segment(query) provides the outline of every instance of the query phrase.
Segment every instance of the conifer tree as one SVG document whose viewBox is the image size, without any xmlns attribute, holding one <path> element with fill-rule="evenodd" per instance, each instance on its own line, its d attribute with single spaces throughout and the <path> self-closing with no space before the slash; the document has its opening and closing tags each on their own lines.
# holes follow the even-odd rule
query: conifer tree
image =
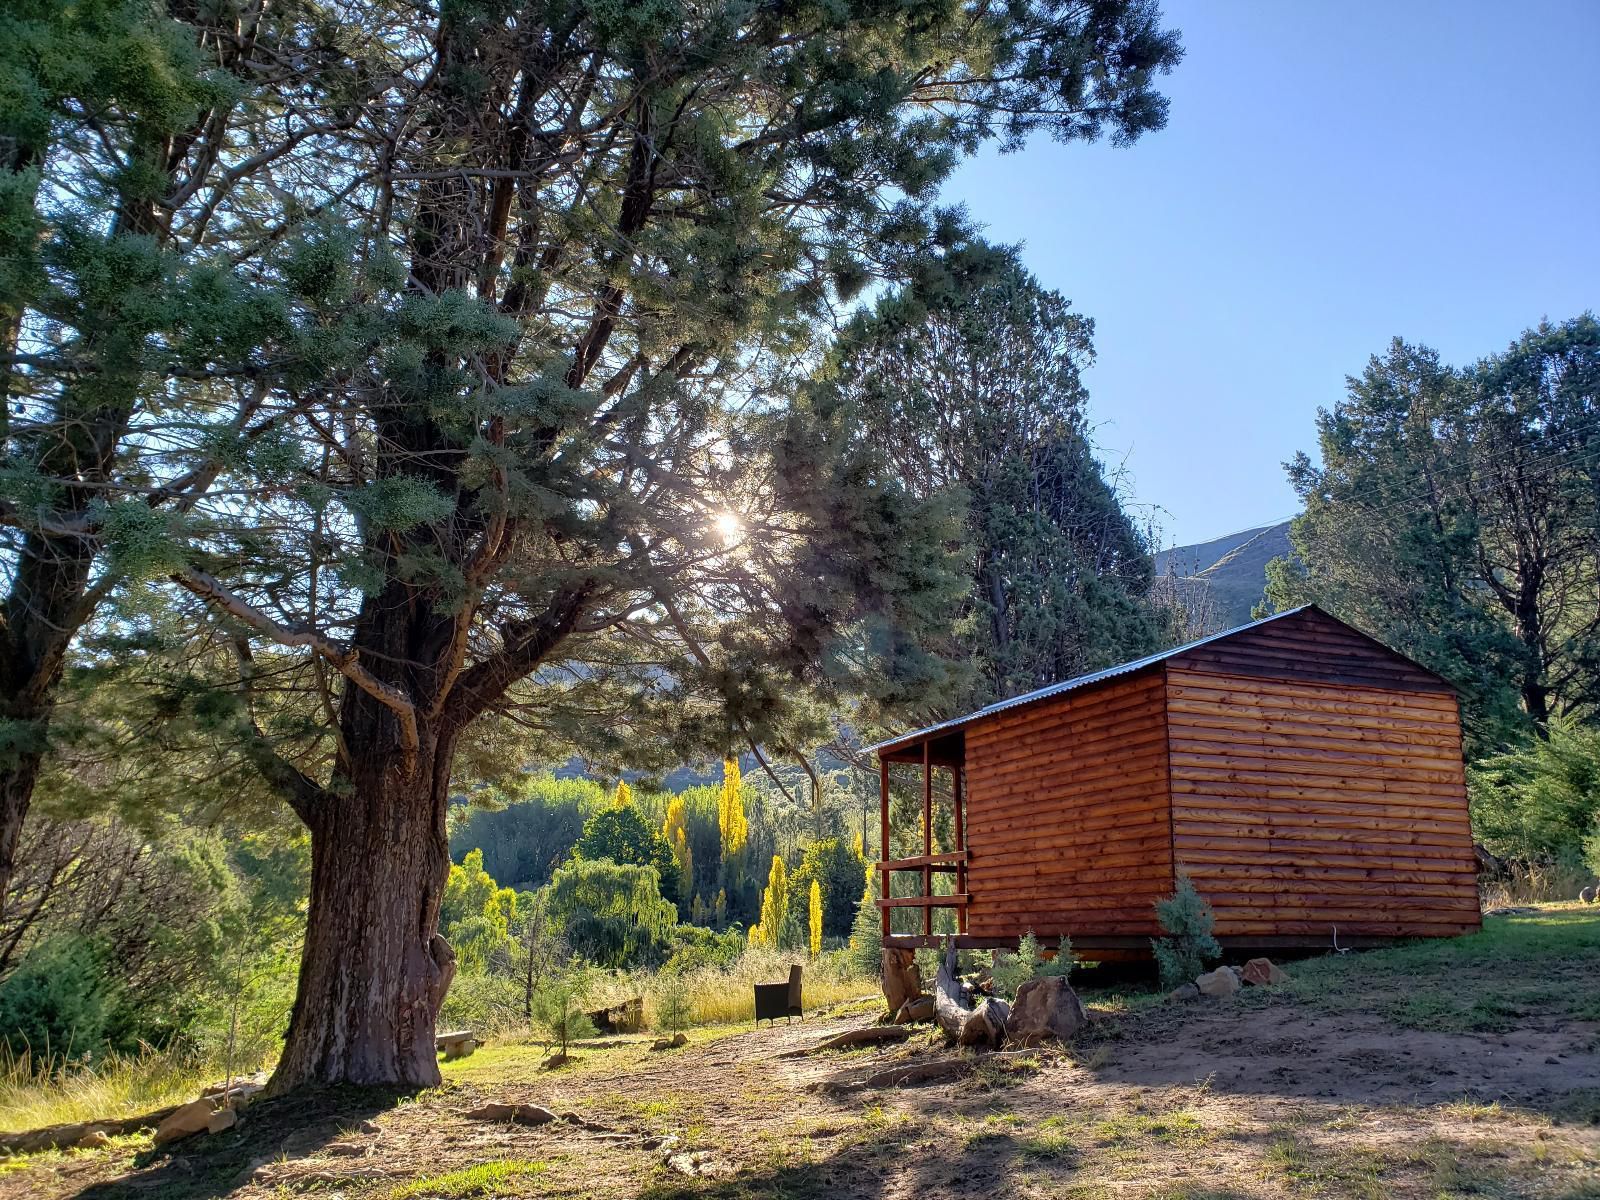
<svg viewBox="0 0 1600 1200">
<path fill-rule="evenodd" d="M 146 253 L 152 239 L 206 254 L 184 325 L 200 348 L 170 369 L 147 360 L 139 321 L 97 299 L 51 381 L 91 380 L 88 408 L 51 427 L 78 430 L 109 401 L 106 445 L 125 446 L 129 397 L 156 396 L 177 418 L 132 440 L 142 451 L 188 429 L 201 450 L 167 465 L 141 454 L 117 491 L 62 466 L 0 512 L 25 537 L 56 538 L 43 560 L 72 567 L 45 607 L 48 640 L 74 627 L 100 547 L 125 545 L 128 576 L 183 589 L 199 637 L 236 653 L 241 679 L 229 693 L 240 743 L 312 835 L 309 919 L 295 1007 L 272 1086 L 278 1093 L 306 1083 L 437 1084 L 433 1023 L 455 963 L 436 926 L 449 865 L 445 818 L 457 753 L 501 720 L 618 747 L 631 723 L 656 720 L 671 751 L 788 736 L 812 699 L 859 691 L 880 707 L 907 703 L 943 686 L 948 668 L 924 645 L 948 625 L 950 513 L 893 480 L 847 408 L 788 383 L 862 285 L 947 278 L 962 267 L 963 220 L 935 206 L 937 185 L 960 157 L 990 140 L 1017 147 L 1031 133 L 1131 141 L 1166 117 L 1153 83 L 1180 55 L 1151 0 L 900 8 L 465 3 L 393 9 L 383 23 L 285 8 L 284 29 L 241 36 L 232 21 L 202 47 L 268 67 L 277 94 L 244 131 L 230 124 L 231 84 L 210 112 L 147 137 L 135 120 L 111 181 L 134 185 L 132 269 L 85 273 L 143 302 L 173 295 Z M 288 744 L 263 732 L 266 712 L 298 702 L 322 722 Z M 237 290 L 280 298 L 226 323 L 208 315 Z M 75 197 L 79 162 L 34 194 Z M 268 140 L 283 167 L 247 183 Z M 205 169 L 177 179 L 163 168 L 198 158 Z M 85 125 L 81 142 L 99 156 L 106 139 Z"/>
</svg>

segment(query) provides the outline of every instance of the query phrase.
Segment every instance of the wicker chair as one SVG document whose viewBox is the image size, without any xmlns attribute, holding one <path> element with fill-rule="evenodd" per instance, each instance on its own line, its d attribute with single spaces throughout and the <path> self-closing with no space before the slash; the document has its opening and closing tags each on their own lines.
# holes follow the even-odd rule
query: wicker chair
<svg viewBox="0 0 1600 1200">
<path fill-rule="evenodd" d="M 754 984 L 755 1009 L 757 1023 L 764 1019 L 774 1023 L 777 1016 L 785 1016 L 786 1022 L 795 1016 L 803 1019 L 801 982 L 802 968 L 798 963 L 791 966 L 788 983 Z"/>
</svg>

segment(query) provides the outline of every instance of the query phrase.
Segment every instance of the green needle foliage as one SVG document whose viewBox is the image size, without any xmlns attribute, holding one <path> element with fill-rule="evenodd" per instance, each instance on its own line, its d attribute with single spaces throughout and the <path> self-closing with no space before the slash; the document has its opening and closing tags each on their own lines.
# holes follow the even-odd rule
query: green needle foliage
<svg viewBox="0 0 1600 1200">
<path fill-rule="evenodd" d="M 935 204 L 938 183 L 985 141 L 1015 148 L 1030 134 L 1127 142 L 1166 120 L 1156 81 L 1181 55 L 1151 0 L 786 7 L 467 0 L 437 8 L 324 0 L 188 26 L 133 8 L 84 9 L 146 24 L 149 49 L 124 57 L 107 104 L 93 71 L 46 77 L 32 51 L 6 55 L 0 86 L 31 89 L 59 146 L 6 163 L 4 234 L 50 270 L 24 265 L 1 303 L 32 353 L 9 383 L 27 388 L 26 421 L 11 428 L 0 520 L 16 533 L 19 561 L 71 568 L 30 586 L 24 606 L 70 636 L 103 569 L 158 605 L 180 603 L 197 647 L 227 648 L 229 727 L 243 755 L 310 830 L 315 865 L 299 996 L 275 1087 L 349 1080 L 436 1083 L 432 1023 L 449 974 L 448 951 L 433 936 L 449 863 L 442 830 L 458 754 L 477 764 L 558 760 L 579 745 L 591 761 L 655 766 L 751 743 L 815 745 L 829 711 L 853 703 L 866 715 L 937 698 L 953 676 L 939 645 L 961 593 L 953 508 L 896 480 L 847 408 L 800 387 L 853 298 L 869 284 L 937 289 L 963 267 L 966 223 Z M 647 939 L 665 902 L 642 887 L 650 868 L 621 865 L 625 885 L 573 898 L 604 946 L 625 917 Z M 6 743 L 38 746 L 65 639 L 50 660 L 17 659 L 33 707 L 7 711 Z M 587 893 L 605 859 L 557 870 L 551 894 Z M 51 451 L 83 433 L 99 454 L 86 475 Z M 45 5 L 25 20 L 77 20 Z M 6 637 L 27 645 L 12 607 Z"/>
<path fill-rule="evenodd" d="M 1151 941 L 1163 988 L 1171 989 L 1193 980 L 1222 955 L 1222 948 L 1213 935 L 1215 920 L 1211 905 L 1198 892 L 1188 875 L 1180 872 L 1174 894 L 1156 902 L 1157 919 L 1165 935 Z"/>
<path fill-rule="evenodd" d="M 1349 382 L 1348 397 L 1318 418 L 1320 465 L 1301 453 L 1287 467 L 1306 508 L 1290 529 L 1295 554 L 1270 565 L 1267 600 L 1278 609 L 1312 599 L 1448 678 L 1461 690 L 1469 748 L 1474 756 L 1544 734 L 1552 718 L 1590 716 L 1600 691 L 1600 611 L 1593 602 L 1593 584 L 1600 570 L 1600 427 L 1600 322 L 1588 315 L 1528 330 L 1504 351 L 1461 370 L 1442 363 L 1434 351 L 1397 340 Z"/>
</svg>

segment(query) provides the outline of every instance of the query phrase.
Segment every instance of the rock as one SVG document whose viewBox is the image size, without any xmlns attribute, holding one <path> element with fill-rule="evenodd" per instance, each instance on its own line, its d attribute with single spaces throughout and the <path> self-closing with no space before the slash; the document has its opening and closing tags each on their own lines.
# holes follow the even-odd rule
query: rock
<svg viewBox="0 0 1600 1200">
<path fill-rule="evenodd" d="M 232 1128 L 238 1123 L 238 1115 L 235 1109 L 228 1108 L 222 1108 L 211 1114 L 207 1124 L 207 1132 L 211 1134 L 217 1134 Z"/>
<path fill-rule="evenodd" d="M 1220 967 L 1213 971 L 1198 977 L 1194 983 L 1201 994 L 1212 997 L 1226 997 L 1237 993 L 1242 986 L 1239 976 L 1227 967 Z"/>
<path fill-rule="evenodd" d="M 465 1113 L 468 1119 L 488 1121 L 503 1121 L 517 1124 L 542 1125 L 556 1120 L 558 1116 L 552 1111 L 537 1105 L 522 1103 L 489 1102 Z"/>
<path fill-rule="evenodd" d="M 935 1009 L 934 997 L 923 994 L 908 1000 L 900 1006 L 893 1018 L 893 1023 L 897 1025 L 929 1022 L 933 1020 Z"/>
<path fill-rule="evenodd" d="M 881 977 L 883 991 L 889 1012 L 897 1013 L 905 1003 L 920 996 L 923 992 L 920 974 L 912 951 L 898 948 L 885 948 L 881 954 Z"/>
<path fill-rule="evenodd" d="M 1193 983 L 1185 983 L 1172 991 L 1167 998 L 1171 1002 L 1189 1002 L 1199 999 L 1201 994 L 1197 986 Z"/>
<path fill-rule="evenodd" d="M 203 1097 L 181 1106 L 164 1119 L 157 1128 L 153 1137 L 154 1145 L 163 1145 L 207 1130 L 215 1107 L 212 1098 Z"/>
<path fill-rule="evenodd" d="M 1071 1039 L 1087 1023 L 1087 1015 L 1080 999 L 1063 976 L 1028 980 L 1019 987 L 1014 1005 L 1005 1026 L 1007 1040 L 1022 1046 L 1034 1045 L 1049 1039 L 1064 1041 Z"/>
<path fill-rule="evenodd" d="M 1598 895 L 1596 887 L 1590 886 L 1582 889 L 1579 894 L 1579 900 L 1586 904 L 1591 904 L 1595 902 Z"/>
<path fill-rule="evenodd" d="M 654 1041 L 650 1047 L 651 1051 L 664 1051 L 682 1047 L 688 1044 L 688 1039 L 685 1033 L 680 1031 L 669 1036 L 660 1038 Z"/>
<path fill-rule="evenodd" d="M 102 1129 L 91 1126 L 73 1144 L 76 1149 L 93 1149 L 104 1148 L 110 1144 L 110 1136 Z"/>
<path fill-rule="evenodd" d="M 1289 982 L 1289 975 L 1269 959 L 1262 957 L 1249 960 L 1244 966 L 1241 972 L 1242 982 L 1256 986 L 1267 986 Z"/>
<path fill-rule="evenodd" d="M 541 1061 L 540 1070 L 551 1070 L 566 1065 L 569 1061 L 569 1055 L 563 1051 L 557 1051 Z"/>
</svg>

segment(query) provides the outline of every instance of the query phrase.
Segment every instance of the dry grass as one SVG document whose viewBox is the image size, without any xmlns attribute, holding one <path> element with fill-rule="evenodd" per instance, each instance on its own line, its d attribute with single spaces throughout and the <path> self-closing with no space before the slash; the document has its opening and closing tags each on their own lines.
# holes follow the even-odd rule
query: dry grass
<svg viewBox="0 0 1600 1200">
<path fill-rule="evenodd" d="M 110 1054 L 93 1063 L 79 1063 L 51 1071 L 27 1055 L 0 1058 L 0 1130 L 16 1131 L 96 1119 L 134 1115 L 194 1098 L 203 1086 L 223 1076 L 223 1069 L 190 1056 L 148 1049 L 133 1055 Z"/>
<path fill-rule="evenodd" d="M 786 952 L 751 947 L 726 968 L 704 968 L 683 974 L 680 978 L 688 992 L 692 1026 L 740 1025 L 754 1021 L 753 984 L 786 981 L 792 964 L 801 964 L 803 1001 L 808 1012 L 880 994 L 878 979 L 853 973 L 841 954 L 826 954 L 813 960 L 801 952 Z M 655 1014 L 663 980 L 653 973 L 641 972 L 616 975 L 606 986 L 601 1003 L 613 1003 L 632 996 L 644 997 L 646 1023 L 651 1029 L 659 1028 Z"/>
</svg>

